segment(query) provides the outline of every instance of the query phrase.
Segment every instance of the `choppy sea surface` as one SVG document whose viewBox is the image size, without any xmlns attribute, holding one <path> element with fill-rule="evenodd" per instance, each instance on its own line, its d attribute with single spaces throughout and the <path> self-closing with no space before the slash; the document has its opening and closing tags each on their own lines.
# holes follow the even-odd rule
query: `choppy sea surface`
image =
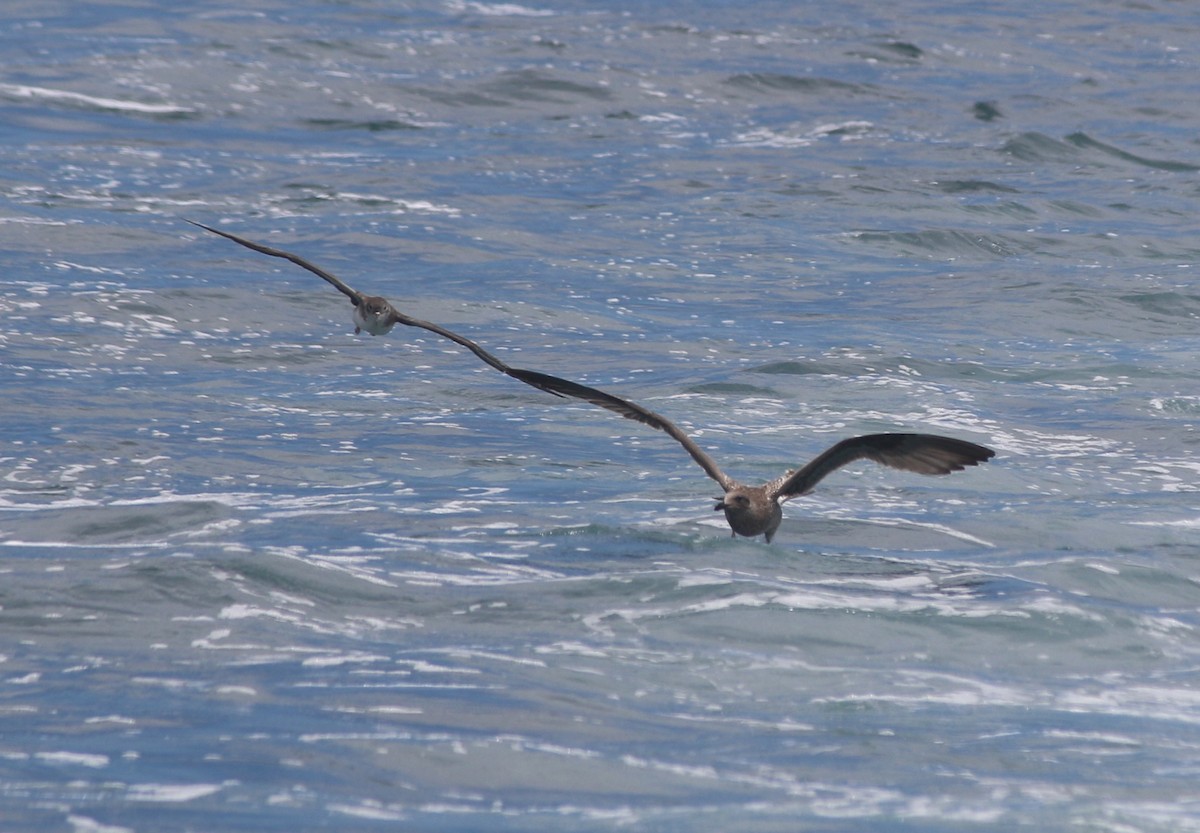
<svg viewBox="0 0 1200 833">
<path fill-rule="evenodd" d="M 247 0 L 237 4 L 98 0 L 0 5 L 0 829 L 102 833 L 157 831 L 1200 831 L 1200 235 L 1200 16 L 1179 2 L 680 3 Z M 719 490 L 670 437 L 581 402 L 562 402 L 493 371 L 460 347 L 417 328 L 355 337 L 347 300 L 310 273 L 187 225 L 187 217 L 299 254 L 416 315 L 473 338 L 506 361 L 604 387 L 678 421 L 737 478 L 767 480 L 853 433 L 929 430 L 996 448 L 993 462 L 941 479 L 853 464 L 788 506 L 774 543 L 732 538 L 710 500 Z"/>
</svg>

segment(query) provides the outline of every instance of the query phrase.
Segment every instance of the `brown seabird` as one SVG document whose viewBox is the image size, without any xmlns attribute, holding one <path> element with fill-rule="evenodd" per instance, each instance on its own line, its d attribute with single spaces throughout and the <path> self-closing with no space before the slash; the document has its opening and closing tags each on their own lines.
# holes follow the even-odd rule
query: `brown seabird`
<svg viewBox="0 0 1200 833">
<path fill-rule="evenodd" d="M 367 295 L 354 289 L 331 273 L 294 254 L 255 242 L 192 220 L 185 221 L 258 252 L 288 260 L 321 277 L 349 298 L 354 307 L 353 319 L 355 324 L 355 334 L 365 331 L 373 336 L 386 334 L 398 323 L 425 328 L 456 341 L 457 337 L 442 330 L 434 325 L 404 316 L 384 297 Z"/>
<path fill-rule="evenodd" d="M 292 253 L 254 242 L 236 235 L 190 220 L 185 221 L 258 252 L 288 260 L 324 279 L 349 298 L 354 305 L 355 334 L 363 330 L 373 335 L 385 335 L 396 323 L 427 330 L 467 348 L 488 365 L 505 374 L 557 396 L 563 396 L 535 381 L 517 374 L 538 375 L 530 371 L 519 371 L 511 367 L 473 341 L 441 326 L 408 316 L 400 312 L 385 298 L 378 296 L 369 296 L 354 289 L 333 274 Z"/>
<path fill-rule="evenodd" d="M 931 475 L 943 475 L 985 462 L 996 454 L 993 450 L 968 441 L 936 435 L 913 433 L 884 433 L 852 437 L 836 443 L 807 464 L 760 486 L 746 486 L 728 476 L 698 444 L 670 420 L 637 404 L 597 389 L 542 373 L 513 368 L 509 374 L 543 390 L 583 400 L 662 431 L 677 440 L 706 473 L 722 487 L 724 494 L 718 498 L 714 511 L 723 510 L 734 536 L 752 537 L 762 534 L 769 544 L 782 521 L 782 503 L 791 498 L 809 494 L 822 479 L 839 468 L 860 459 L 867 459 L 893 468 Z"/>
</svg>

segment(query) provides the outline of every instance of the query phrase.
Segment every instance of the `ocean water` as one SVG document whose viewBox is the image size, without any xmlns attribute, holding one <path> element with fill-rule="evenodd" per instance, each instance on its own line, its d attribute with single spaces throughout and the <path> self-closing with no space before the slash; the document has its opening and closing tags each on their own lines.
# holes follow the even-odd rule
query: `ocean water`
<svg viewBox="0 0 1200 833">
<path fill-rule="evenodd" d="M 0 704 L 0 829 L 102 833 L 157 831 L 1200 831 L 1200 236 L 1200 21 L 1190 4 L 1164 2 L 679 3 L 248 0 L 240 4 L 6 2 L 0 16 Z M 347 301 L 309 272 L 198 230 L 190 218 L 299 254 L 409 312 L 473 338 L 508 362 L 601 386 L 675 419 L 739 479 L 769 479 L 853 433 L 929 430 L 996 448 L 991 463 L 941 479 L 853 464 L 788 506 L 774 543 L 733 538 L 709 500 L 718 490 L 670 437 L 581 402 L 560 401 L 495 372 L 455 345 L 417 328 L 355 337 Z"/>
</svg>

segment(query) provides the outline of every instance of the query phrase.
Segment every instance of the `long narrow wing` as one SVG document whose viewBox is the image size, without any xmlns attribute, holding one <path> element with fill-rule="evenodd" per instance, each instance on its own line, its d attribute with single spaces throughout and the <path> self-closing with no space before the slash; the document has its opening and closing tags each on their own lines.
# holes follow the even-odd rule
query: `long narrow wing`
<svg viewBox="0 0 1200 833">
<path fill-rule="evenodd" d="M 854 437 L 838 442 L 802 468 L 784 475 L 768 485 L 768 494 L 780 499 L 798 496 L 808 493 L 824 478 L 837 469 L 859 459 L 866 459 L 890 467 L 930 475 L 942 475 L 987 461 L 996 454 L 993 450 L 967 441 L 930 434 L 887 433 Z"/>
<path fill-rule="evenodd" d="M 709 476 L 727 490 L 735 485 L 733 480 L 726 475 L 709 455 L 698 446 L 695 441 L 669 420 L 641 406 L 600 390 L 554 376 L 534 371 L 512 368 L 509 374 L 529 384 L 559 395 L 577 398 L 614 412 L 624 417 L 663 431 L 678 441 Z"/>
<path fill-rule="evenodd" d="M 393 316 L 398 323 L 427 330 L 467 348 L 483 361 L 494 368 L 514 378 L 521 378 L 513 375 L 514 369 L 470 339 L 438 325 L 408 316 L 395 310 Z"/>
<path fill-rule="evenodd" d="M 305 269 L 327 281 L 350 299 L 356 307 L 361 303 L 363 295 L 349 286 L 333 274 L 294 254 L 251 241 L 228 232 L 222 231 L 192 220 L 185 220 L 191 224 L 223 237 L 255 251 L 268 255 L 285 259 Z"/>
</svg>

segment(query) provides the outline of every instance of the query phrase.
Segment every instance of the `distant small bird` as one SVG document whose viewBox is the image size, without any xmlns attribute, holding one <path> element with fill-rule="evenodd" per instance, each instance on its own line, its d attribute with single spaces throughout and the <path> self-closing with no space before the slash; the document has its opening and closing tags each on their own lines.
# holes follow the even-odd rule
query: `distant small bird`
<svg viewBox="0 0 1200 833">
<path fill-rule="evenodd" d="M 900 433 L 872 434 L 845 439 L 832 446 L 806 465 L 759 486 L 745 486 L 728 476 L 696 442 L 668 419 L 639 405 L 594 388 L 534 371 L 511 369 L 511 374 L 531 385 L 560 395 L 578 398 L 665 432 L 678 441 L 707 474 L 723 488 L 725 494 L 718 498 L 714 511 L 723 510 L 734 536 L 752 537 L 762 534 L 770 543 L 782 521 L 782 503 L 791 498 L 808 494 L 823 479 L 838 468 L 860 459 L 867 459 L 890 467 L 931 475 L 942 475 L 987 461 L 995 455 L 994 450 L 963 440 L 928 434 Z"/>
<path fill-rule="evenodd" d="M 397 322 L 428 329 L 453 340 L 458 338 L 428 323 L 409 318 L 398 312 L 389 301 L 379 296 L 370 296 L 355 290 L 333 274 L 313 264 L 294 254 L 251 241 L 233 234 L 187 219 L 191 224 L 228 239 L 261 253 L 286 259 L 321 277 L 349 298 L 354 306 L 355 334 L 365 331 L 374 336 L 387 334 Z"/>
<path fill-rule="evenodd" d="M 187 222 L 258 252 L 288 260 L 323 278 L 348 297 L 355 306 L 354 317 L 356 334 L 363 330 L 373 335 L 387 334 L 396 323 L 427 330 L 467 348 L 488 365 L 505 374 L 557 396 L 563 396 L 536 382 L 517 375 L 514 369 L 473 341 L 441 326 L 405 315 L 397 310 L 390 302 L 379 296 L 369 296 L 355 290 L 334 275 L 294 254 L 248 240 L 238 236 L 188 219 Z"/>
</svg>

